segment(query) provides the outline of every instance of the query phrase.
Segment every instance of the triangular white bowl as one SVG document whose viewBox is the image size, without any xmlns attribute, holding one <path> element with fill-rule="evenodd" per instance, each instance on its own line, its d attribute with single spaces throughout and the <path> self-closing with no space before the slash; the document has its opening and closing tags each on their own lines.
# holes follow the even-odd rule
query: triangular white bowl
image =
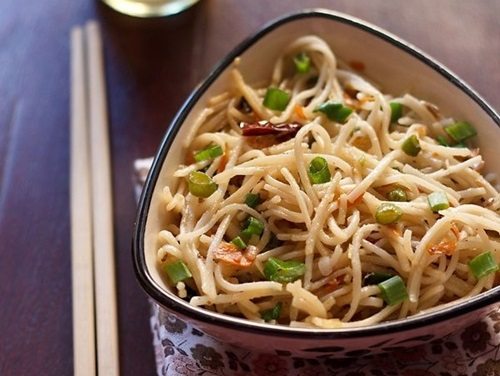
<svg viewBox="0 0 500 376">
<path fill-rule="evenodd" d="M 500 154 L 500 119 L 493 109 L 463 81 L 442 65 L 405 41 L 377 27 L 350 16 L 326 10 L 307 10 L 275 20 L 237 46 L 190 95 L 168 128 L 155 158 L 140 201 L 133 243 L 133 257 L 138 280 L 149 296 L 165 309 L 224 342 L 259 349 L 265 344 L 266 350 L 280 350 L 304 357 L 324 356 L 329 354 L 337 356 L 355 356 L 419 344 L 445 335 L 478 320 L 497 306 L 500 299 L 500 286 L 466 301 L 406 319 L 353 329 L 304 329 L 256 323 L 194 307 L 171 293 L 166 281 L 161 277 L 156 264 L 156 254 L 158 247 L 158 233 L 168 221 L 161 198 L 162 187 L 172 183 L 172 173 L 184 158 L 182 143 L 196 117 L 205 106 L 209 98 L 224 91 L 228 87 L 230 66 L 235 57 L 241 56 L 240 68 L 248 83 L 269 79 L 273 65 L 283 47 L 301 35 L 314 34 L 326 40 L 338 57 L 344 61 L 362 61 L 366 67 L 364 74 L 378 83 L 386 93 L 399 94 L 409 92 L 418 97 L 437 104 L 444 113 L 473 123 L 478 131 L 477 143 L 486 162 L 486 171 L 500 174 L 500 164 L 496 163 Z"/>
</svg>

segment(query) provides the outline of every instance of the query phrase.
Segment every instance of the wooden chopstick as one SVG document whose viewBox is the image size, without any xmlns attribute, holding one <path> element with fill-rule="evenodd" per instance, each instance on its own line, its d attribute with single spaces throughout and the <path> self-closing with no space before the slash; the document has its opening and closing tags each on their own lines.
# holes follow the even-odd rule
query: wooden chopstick
<svg viewBox="0 0 500 376">
<path fill-rule="evenodd" d="M 102 46 L 99 28 L 95 21 L 89 21 L 84 28 L 74 27 L 71 33 L 71 170 L 70 174 L 71 196 L 72 274 L 74 375 L 115 376 L 119 375 L 118 325 L 117 318 L 112 201 L 111 167 L 109 147 L 106 94 Z"/>
<path fill-rule="evenodd" d="M 71 155 L 70 170 L 71 244 L 73 328 L 73 338 L 74 376 L 95 375 L 95 364 L 96 360 L 95 345 L 94 296 L 92 242 L 92 230 L 89 163 L 88 146 L 86 88 L 83 33 L 80 27 L 72 28 L 71 35 L 71 127 L 70 145 Z"/>
<path fill-rule="evenodd" d="M 97 365 L 98 375 L 107 376 L 119 376 L 118 328 L 117 317 L 115 271 L 113 223 L 111 169 L 109 146 L 106 92 L 105 84 L 102 45 L 99 27 L 95 21 L 89 21 L 84 28 L 87 41 L 87 61 L 91 159 L 93 212 L 94 265 L 95 277 L 96 328 L 97 338 Z"/>
</svg>

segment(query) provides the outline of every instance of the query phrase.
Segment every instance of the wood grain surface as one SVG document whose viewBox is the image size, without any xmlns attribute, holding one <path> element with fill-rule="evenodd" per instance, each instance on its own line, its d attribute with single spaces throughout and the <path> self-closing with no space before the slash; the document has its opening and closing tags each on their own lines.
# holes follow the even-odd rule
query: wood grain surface
<svg viewBox="0 0 500 376">
<path fill-rule="evenodd" d="M 147 298 L 136 282 L 132 266 L 130 246 L 135 210 L 132 174 L 132 160 L 154 154 L 166 128 L 176 111 L 199 80 L 234 46 L 264 23 L 280 15 L 303 8 L 324 7 L 354 15 L 386 29 L 415 45 L 443 63 L 465 80 L 496 109 L 500 109 L 500 22 L 500 2 L 496 0 L 469 1 L 465 0 L 416 0 L 409 2 L 390 0 L 351 0 L 335 1 L 201 0 L 199 4 L 186 12 L 170 18 L 143 20 L 120 15 L 99 2 L 90 0 L 1 0 L 0 5 L 0 375 L 72 375 L 72 350 L 69 195 L 69 32 L 71 27 L 92 18 L 98 19 L 103 27 L 108 87 L 114 192 L 114 210 L 120 341 L 120 367 L 123 375 L 153 375 L 155 371 Z"/>
</svg>

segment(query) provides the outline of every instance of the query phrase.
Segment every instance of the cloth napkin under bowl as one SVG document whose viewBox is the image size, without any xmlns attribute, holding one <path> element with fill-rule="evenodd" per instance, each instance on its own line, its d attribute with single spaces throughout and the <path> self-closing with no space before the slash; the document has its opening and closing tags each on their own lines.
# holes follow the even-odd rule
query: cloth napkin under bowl
<svg viewBox="0 0 500 376">
<path fill-rule="evenodd" d="M 333 375 L 338 376 L 500 376 L 500 308 L 490 313 L 488 317 L 460 331 L 427 344 L 395 352 L 357 358 L 343 358 L 327 357 L 321 360 L 296 358 L 285 352 L 275 353 L 260 353 L 227 345 L 193 327 L 190 323 L 183 321 L 158 306 L 155 302 L 151 301 L 151 311 L 150 324 L 153 335 L 157 372 L 161 376 L 313 376 Z M 136 193 L 139 195 L 151 163 L 152 158 L 136 160 L 134 166 L 136 181 Z"/>
</svg>

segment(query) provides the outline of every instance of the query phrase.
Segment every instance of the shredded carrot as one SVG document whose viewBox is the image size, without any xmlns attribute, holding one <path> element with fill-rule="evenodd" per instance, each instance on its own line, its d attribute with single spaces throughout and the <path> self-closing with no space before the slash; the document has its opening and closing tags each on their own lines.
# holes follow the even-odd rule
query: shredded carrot
<svg viewBox="0 0 500 376">
<path fill-rule="evenodd" d="M 429 254 L 433 255 L 440 254 L 444 254 L 447 256 L 452 256 L 457 246 L 457 241 L 459 240 L 459 236 L 460 232 L 456 224 L 452 223 L 450 230 L 451 234 L 449 233 L 438 243 L 432 246 L 427 250 Z"/>
<path fill-rule="evenodd" d="M 343 281 L 343 276 L 337 276 L 339 277 L 331 278 L 329 279 L 324 286 L 323 285 L 322 292 L 323 294 L 327 294 L 332 292 L 339 288 Z"/>
<path fill-rule="evenodd" d="M 252 264 L 255 259 L 257 252 L 256 247 L 250 246 L 243 250 L 238 249 L 235 245 L 227 242 L 222 242 L 219 246 L 214 252 L 214 260 L 219 261 L 232 265 L 242 267 L 248 267 Z"/>
<path fill-rule="evenodd" d="M 305 120 L 307 119 L 304 113 L 304 107 L 300 105 L 296 104 L 294 108 L 294 112 L 296 116 L 300 119 Z"/>
<path fill-rule="evenodd" d="M 370 138 L 367 136 L 360 136 L 362 137 L 357 137 L 352 141 L 352 145 L 364 151 L 365 151 L 369 150 L 372 145 L 371 142 Z"/>
<path fill-rule="evenodd" d="M 227 163 L 228 161 L 227 155 L 225 152 L 221 157 L 220 163 L 218 167 L 217 172 L 220 173 L 224 171 Z"/>
<path fill-rule="evenodd" d="M 383 228 L 381 230 L 385 237 L 392 238 L 401 238 L 402 236 L 401 230 L 396 227 L 394 226 L 396 225 L 386 225 L 388 226 L 383 226 Z"/>
<path fill-rule="evenodd" d="M 428 250 L 429 254 L 434 255 L 444 254 L 447 256 L 452 256 L 456 248 L 457 243 L 453 240 L 442 240 L 437 244 L 433 246 L 431 246 Z"/>
</svg>

